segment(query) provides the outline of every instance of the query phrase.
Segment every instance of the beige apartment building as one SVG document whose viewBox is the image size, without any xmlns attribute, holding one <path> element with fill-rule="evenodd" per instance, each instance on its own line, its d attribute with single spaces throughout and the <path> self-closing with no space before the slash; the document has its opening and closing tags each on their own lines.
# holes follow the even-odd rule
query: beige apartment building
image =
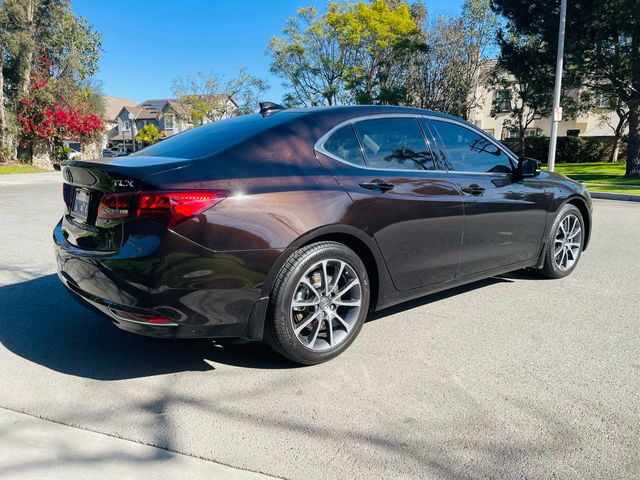
<svg viewBox="0 0 640 480">
<path fill-rule="evenodd" d="M 501 139 L 517 137 L 517 133 L 504 128 L 504 122 L 508 116 L 508 112 L 500 113 L 495 117 L 491 117 L 491 113 L 494 102 L 499 103 L 506 93 L 503 89 L 493 86 L 488 82 L 479 82 L 476 93 L 476 98 L 480 99 L 477 106 L 471 110 L 469 117 L 470 121 L 496 138 Z M 613 137 L 615 127 L 619 120 L 618 115 L 608 107 L 606 99 L 602 98 L 598 109 L 578 116 L 574 118 L 562 120 L 559 125 L 558 136 L 599 137 Z M 525 136 L 549 136 L 551 129 L 551 118 L 547 117 L 533 120 L 526 132 Z M 487 69 L 495 67 L 495 59 L 487 62 Z"/>
</svg>

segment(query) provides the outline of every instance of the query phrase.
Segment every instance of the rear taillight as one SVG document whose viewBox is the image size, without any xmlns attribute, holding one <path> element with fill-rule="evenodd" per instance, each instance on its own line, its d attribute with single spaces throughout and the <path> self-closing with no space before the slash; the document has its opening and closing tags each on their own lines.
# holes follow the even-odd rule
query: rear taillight
<svg viewBox="0 0 640 480">
<path fill-rule="evenodd" d="M 116 194 L 114 195 L 104 195 L 101 200 L 98 211 L 98 218 L 108 220 L 122 218 L 128 218 L 133 209 L 135 194 Z"/>
<path fill-rule="evenodd" d="M 102 197 L 98 210 L 97 220 L 107 221 L 115 219 L 141 219 L 158 223 L 170 228 L 200 213 L 216 204 L 226 197 L 226 191 L 195 191 L 193 192 L 146 192 L 131 194 L 109 194 Z"/>
</svg>

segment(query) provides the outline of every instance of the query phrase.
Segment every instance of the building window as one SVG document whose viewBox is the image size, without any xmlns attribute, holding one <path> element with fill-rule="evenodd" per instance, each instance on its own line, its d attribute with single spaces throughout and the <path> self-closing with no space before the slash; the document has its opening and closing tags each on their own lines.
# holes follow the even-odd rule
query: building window
<svg viewBox="0 0 640 480">
<path fill-rule="evenodd" d="M 542 130 L 539 128 L 527 128 L 524 132 L 524 137 L 527 138 L 538 137 L 542 135 Z M 515 139 L 519 138 L 521 132 L 516 128 L 514 129 L 509 129 L 507 133 L 506 138 Z"/>
<path fill-rule="evenodd" d="M 580 134 L 580 130 L 578 129 L 568 129 L 567 132 L 567 136 L 572 137 L 578 137 Z"/>
<path fill-rule="evenodd" d="M 510 111 L 511 107 L 510 98 L 510 92 L 507 90 L 499 90 L 495 92 L 495 107 L 496 111 L 502 113 Z"/>
<path fill-rule="evenodd" d="M 482 129 L 489 135 L 494 136 L 495 132 L 495 129 L 491 128 L 486 128 L 488 129 Z"/>
<path fill-rule="evenodd" d="M 517 129 L 508 129 L 506 133 L 506 138 L 513 139 L 515 139 L 519 138 L 519 130 Z"/>
<path fill-rule="evenodd" d="M 165 129 L 175 129 L 175 115 L 173 114 L 168 114 L 164 116 L 165 125 Z"/>
<path fill-rule="evenodd" d="M 127 131 L 130 130 L 130 121 L 126 120 L 124 121 L 123 122 L 123 130 Z"/>
<path fill-rule="evenodd" d="M 606 94 L 601 94 L 599 97 L 599 107 L 602 109 L 612 109 L 612 100 L 610 95 Z"/>
</svg>

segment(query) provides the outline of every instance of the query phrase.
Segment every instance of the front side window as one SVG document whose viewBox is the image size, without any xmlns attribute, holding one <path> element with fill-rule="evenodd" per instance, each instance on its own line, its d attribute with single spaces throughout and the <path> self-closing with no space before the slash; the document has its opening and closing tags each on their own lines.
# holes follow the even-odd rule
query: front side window
<svg viewBox="0 0 640 480">
<path fill-rule="evenodd" d="M 434 120 L 434 124 L 444 145 L 448 162 L 456 171 L 485 173 L 512 173 L 512 166 L 511 162 L 505 153 L 493 143 L 484 137 L 470 129 L 454 123 Z"/>
<path fill-rule="evenodd" d="M 382 118 L 362 121 L 353 124 L 364 150 L 367 164 L 370 168 L 391 169 L 424 170 L 435 170 L 433 157 L 416 118 Z"/>
<path fill-rule="evenodd" d="M 358 165 L 364 166 L 364 159 L 358 143 L 358 141 L 351 125 L 347 125 L 335 131 L 324 143 L 323 147 L 326 151 L 347 162 Z"/>
</svg>

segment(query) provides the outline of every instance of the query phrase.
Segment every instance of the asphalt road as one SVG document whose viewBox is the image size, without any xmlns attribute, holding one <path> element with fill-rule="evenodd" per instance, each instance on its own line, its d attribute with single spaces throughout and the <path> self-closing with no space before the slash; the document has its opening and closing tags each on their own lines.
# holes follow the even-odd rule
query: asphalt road
<svg viewBox="0 0 640 480">
<path fill-rule="evenodd" d="M 354 345 L 336 360 L 315 367 L 295 368 L 261 345 L 221 345 L 208 341 L 163 342 L 122 332 L 74 303 L 55 278 L 50 233 L 63 208 L 59 183 L 0 186 L 0 406 L 61 423 L 287 479 L 379 478 L 464 479 L 489 478 L 639 478 L 640 466 L 640 204 L 596 200 L 592 243 L 572 276 L 551 282 L 523 272 L 492 279 L 397 307 L 369 320 Z"/>
</svg>

